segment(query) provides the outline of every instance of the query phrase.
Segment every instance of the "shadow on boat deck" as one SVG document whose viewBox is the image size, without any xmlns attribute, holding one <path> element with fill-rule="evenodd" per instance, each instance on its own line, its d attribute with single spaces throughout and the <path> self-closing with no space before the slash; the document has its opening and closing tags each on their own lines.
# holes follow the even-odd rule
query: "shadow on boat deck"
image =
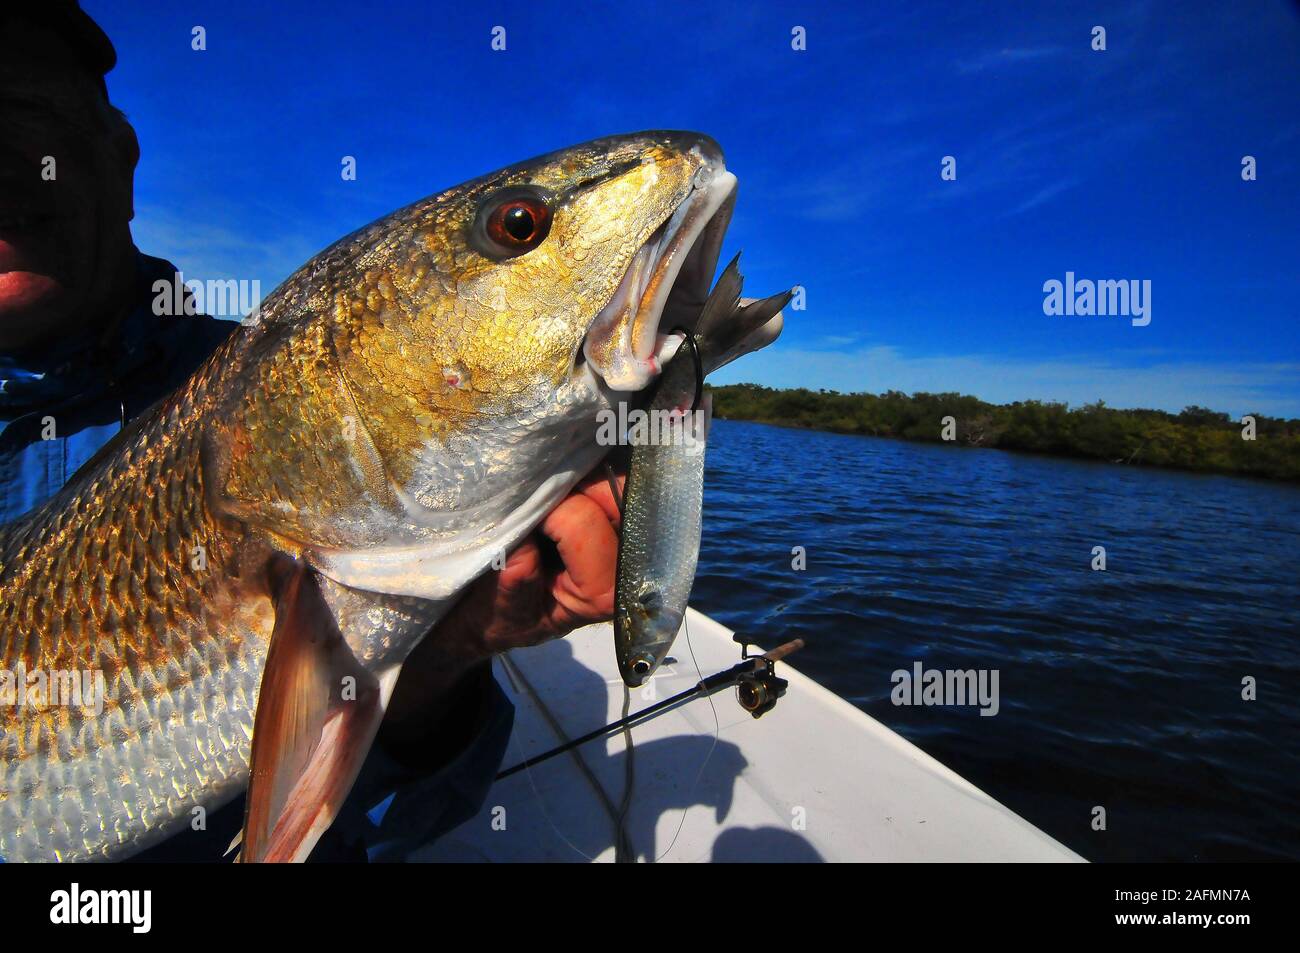
<svg viewBox="0 0 1300 953">
<path fill-rule="evenodd" d="M 633 728 L 633 793 L 627 814 L 626 831 L 638 861 L 662 860 L 730 862 L 752 861 L 819 862 L 824 859 L 814 846 L 795 831 L 773 825 L 727 826 L 748 762 L 736 744 L 714 737 L 709 701 L 697 700 L 700 720 L 710 724 L 708 732 L 639 741 Z M 536 798 L 542 816 L 560 842 L 590 860 L 614 849 L 627 760 L 624 750 L 609 754 L 601 742 L 592 742 L 578 750 L 589 775 L 581 782 L 604 806 L 605 817 L 597 821 L 580 807 L 570 784 L 556 784 L 557 763 L 572 766 L 572 752 L 533 768 L 526 782 L 512 790 Z M 606 722 L 609 686 L 603 675 L 576 660 L 572 646 L 561 640 L 546 646 L 546 682 L 565 685 L 563 726 L 571 735 Z M 713 811 L 713 836 L 701 838 L 699 813 L 660 835 L 663 815 L 702 806 Z M 530 688 L 536 675 L 525 662 L 521 669 L 527 685 L 516 685 L 519 693 L 539 702 Z M 513 737 L 507 760 L 511 764 L 525 756 Z M 502 790 L 489 793 L 489 803 L 501 801 Z M 554 708 L 557 699 L 548 691 L 549 707 Z M 740 820 L 760 820 L 761 814 Z"/>
</svg>

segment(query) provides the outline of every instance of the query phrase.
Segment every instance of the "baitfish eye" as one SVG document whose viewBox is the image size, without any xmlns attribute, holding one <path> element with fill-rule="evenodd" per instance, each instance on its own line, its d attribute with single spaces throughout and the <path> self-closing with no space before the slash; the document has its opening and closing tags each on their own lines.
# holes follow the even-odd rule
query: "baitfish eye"
<svg viewBox="0 0 1300 953">
<path fill-rule="evenodd" d="M 537 247 L 548 235 L 552 220 L 551 208 L 547 196 L 538 189 L 527 187 L 513 187 L 498 192 L 489 197 L 480 208 L 472 230 L 473 245 L 483 254 L 496 259 L 508 258 L 523 254 Z"/>
</svg>

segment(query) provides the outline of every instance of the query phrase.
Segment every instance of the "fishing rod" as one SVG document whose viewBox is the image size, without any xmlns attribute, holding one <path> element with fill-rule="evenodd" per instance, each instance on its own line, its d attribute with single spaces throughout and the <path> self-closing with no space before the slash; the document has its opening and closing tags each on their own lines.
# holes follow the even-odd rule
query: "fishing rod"
<svg viewBox="0 0 1300 953">
<path fill-rule="evenodd" d="M 635 726 L 679 707 L 694 699 L 706 697 L 733 686 L 738 688 L 738 703 L 756 719 L 772 709 L 788 688 L 788 681 L 775 676 L 775 663 L 804 647 L 803 639 L 795 639 L 760 655 L 748 656 L 748 644 L 736 638 L 742 645 L 742 661 L 733 667 L 703 679 L 687 690 L 501 771 L 494 780 L 498 781 L 601 737 Z"/>
</svg>

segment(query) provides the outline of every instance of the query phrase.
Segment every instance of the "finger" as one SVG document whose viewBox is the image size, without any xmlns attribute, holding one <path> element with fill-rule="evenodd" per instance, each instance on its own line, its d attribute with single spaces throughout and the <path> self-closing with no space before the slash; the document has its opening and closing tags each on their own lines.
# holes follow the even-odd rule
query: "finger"
<svg viewBox="0 0 1300 953">
<path fill-rule="evenodd" d="M 564 608 L 591 621 L 612 615 L 618 548 L 618 538 L 606 510 L 586 494 L 578 494 L 569 497 L 546 518 L 541 527 L 543 533 L 555 542 L 565 570 L 557 576 L 553 588 L 557 600 Z"/>
<path fill-rule="evenodd" d="M 589 474 L 579 483 L 574 492 L 591 500 L 598 505 L 612 524 L 618 526 L 621 522 L 621 512 L 619 504 L 615 499 L 605 467 L 601 465 Z M 624 493 L 626 475 L 615 472 L 615 481 L 618 487 L 619 501 Z"/>
<path fill-rule="evenodd" d="M 500 571 L 499 583 L 502 589 L 509 591 L 540 579 L 542 567 L 542 556 L 535 536 L 530 534 L 508 553 L 503 567 Z"/>
</svg>

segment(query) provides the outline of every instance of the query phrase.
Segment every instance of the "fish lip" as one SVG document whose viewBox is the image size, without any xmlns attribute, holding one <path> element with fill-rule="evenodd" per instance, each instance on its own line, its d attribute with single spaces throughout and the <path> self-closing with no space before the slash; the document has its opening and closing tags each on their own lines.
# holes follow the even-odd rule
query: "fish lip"
<svg viewBox="0 0 1300 953">
<path fill-rule="evenodd" d="M 588 368 L 603 379 L 610 391 L 639 392 L 653 380 L 681 341 L 682 335 L 667 333 L 679 326 L 691 330 L 709 293 L 735 203 L 737 180 L 727 169 L 719 151 L 700 152 L 702 162 L 691 191 L 637 251 L 611 299 L 592 322 L 578 350 L 587 357 L 587 366 L 596 364 L 587 346 L 594 330 L 615 317 L 610 310 L 624 307 L 628 294 L 635 295 L 637 306 L 631 322 L 627 353 L 620 354 L 612 366 Z"/>
<path fill-rule="evenodd" d="M 724 239 L 735 205 L 737 179 L 719 160 L 715 169 L 704 165 L 699 172 L 709 176 L 703 185 L 697 185 L 669 219 L 655 267 L 644 291 L 632 327 L 633 356 L 643 360 L 652 354 L 656 332 L 679 325 L 692 328 L 709 293 Z"/>
</svg>

